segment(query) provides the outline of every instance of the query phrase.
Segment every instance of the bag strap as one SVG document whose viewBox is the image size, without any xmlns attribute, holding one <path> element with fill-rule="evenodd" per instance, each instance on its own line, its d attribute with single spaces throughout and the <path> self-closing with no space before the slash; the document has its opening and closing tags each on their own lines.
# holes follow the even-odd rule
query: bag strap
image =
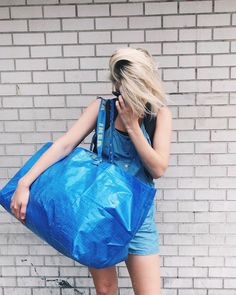
<svg viewBox="0 0 236 295">
<path fill-rule="evenodd" d="M 106 107 L 109 101 L 111 107 L 110 108 L 110 124 L 111 128 L 110 128 L 109 149 L 109 160 L 112 164 L 114 162 L 114 158 L 113 139 L 114 117 L 114 103 L 115 103 L 114 99 L 104 99 L 104 98 L 100 96 L 96 98 L 101 98 L 98 115 L 95 135 L 96 133 L 96 142 L 97 154 L 97 158 L 94 162 L 95 164 L 99 164 L 103 160 L 102 156 L 102 152 L 104 143 L 104 135 L 106 122 L 107 120 Z M 90 146 L 90 150 L 91 150 L 93 141 L 93 139 Z"/>
</svg>

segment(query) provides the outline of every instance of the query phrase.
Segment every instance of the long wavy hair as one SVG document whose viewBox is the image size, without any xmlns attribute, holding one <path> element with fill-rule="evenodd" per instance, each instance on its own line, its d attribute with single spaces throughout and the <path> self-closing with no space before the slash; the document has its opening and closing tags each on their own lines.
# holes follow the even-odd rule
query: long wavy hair
<svg viewBox="0 0 236 295">
<path fill-rule="evenodd" d="M 109 78 L 112 82 L 113 90 L 119 90 L 124 100 L 131 108 L 134 113 L 139 117 L 143 117 L 145 113 L 148 113 L 155 117 L 159 109 L 163 106 L 167 105 L 168 96 L 166 94 L 159 75 L 158 68 L 153 57 L 146 49 L 126 47 L 117 49 L 111 56 L 109 62 Z M 146 107 L 149 102 L 149 108 Z"/>
</svg>

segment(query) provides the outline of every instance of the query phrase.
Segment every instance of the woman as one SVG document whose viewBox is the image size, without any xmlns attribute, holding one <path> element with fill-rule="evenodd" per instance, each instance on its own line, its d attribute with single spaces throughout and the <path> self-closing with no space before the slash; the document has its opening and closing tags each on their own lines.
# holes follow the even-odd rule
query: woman
<svg viewBox="0 0 236 295">
<path fill-rule="evenodd" d="M 114 122 L 114 142 L 115 164 L 124 166 L 131 173 L 154 185 L 153 179 L 157 179 L 163 175 L 168 165 L 170 150 L 172 123 L 171 112 L 165 103 L 166 98 L 153 57 L 145 49 L 128 47 L 116 50 L 112 55 L 109 62 L 110 78 L 113 88 L 121 94 L 115 104 L 118 114 Z M 95 99 L 85 110 L 78 120 L 65 134 L 55 141 L 51 147 L 42 155 L 31 169 L 20 180 L 11 202 L 12 211 L 21 222 L 25 222 L 26 209 L 29 197 L 29 186 L 45 169 L 67 155 L 93 131 L 96 125 L 100 102 L 99 98 Z M 154 202 L 143 224 L 129 245 L 129 255 L 125 262 L 130 275 L 135 295 L 160 295 L 160 268 L 159 245 L 159 237 L 154 218 Z M 118 279 L 115 265 L 104 269 L 89 268 L 98 295 L 116 295 L 118 291 Z M 151 114 L 157 117 L 152 146 L 143 123 L 143 118 L 148 111 L 147 102 L 151 107 Z M 105 134 L 105 141 L 108 130 Z M 106 148 L 103 153 L 106 154 Z"/>
</svg>

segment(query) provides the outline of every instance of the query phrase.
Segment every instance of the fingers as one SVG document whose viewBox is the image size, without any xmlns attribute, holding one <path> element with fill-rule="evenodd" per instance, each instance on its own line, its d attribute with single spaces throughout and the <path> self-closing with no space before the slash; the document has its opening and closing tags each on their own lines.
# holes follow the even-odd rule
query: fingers
<svg viewBox="0 0 236 295">
<path fill-rule="evenodd" d="M 20 214 L 20 218 L 21 220 L 25 220 L 26 208 L 26 204 L 21 203 L 23 204 L 21 204 Z"/>
<path fill-rule="evenodd" d="M 116 102 L 116 106 L 119 112 L 123 110 L 122 109 L 126 108 L 125 107 L 125 104 L 122 96 L 120 95 L 119 94 L 118 99 Z"/>
<path fill-rule="evenodd" d="M 20 204 L 16 204 L 13 202 L 11 202 L 10 207 L 12 212 L 15 216 L 20 222 L 25 223 L 26 206 L 27 205 L 22 203 Z"/>
</svg>

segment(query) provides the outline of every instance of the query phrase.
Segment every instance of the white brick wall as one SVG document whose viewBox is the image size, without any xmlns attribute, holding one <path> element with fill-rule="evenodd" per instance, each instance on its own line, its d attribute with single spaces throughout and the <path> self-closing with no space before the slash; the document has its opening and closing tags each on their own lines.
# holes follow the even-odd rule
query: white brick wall
<svg viewBox="0 0 236 295">
<path fill-rule="evenodd" d="M 161 263 L 161 282 L 163 295 L 234 295 L 236 287 L 236 237 L 236 200 L 236 93 L 236 0 L 176 1 L 128 0 L 0 0 L 0 188 L 17 172 L 20 166 L 45 142 L 60 137 L 79 117 L 83 109 L 98 95 L 111 96 L 111 85 L 108 79 L 108 59 L 116 48 L 126 46 L 147 48 L 153 55 L 159 67 L 165 87 L 173 102 L 169 104 L 173 115 L 173 132 L 170 163 L 165 175 L 157 181 L 156 213 L 155 218 L 160 235 Z M 95 295 L 95 290 L 87 268 L 63 256 L 25 228 L 0 207 L 0 295 L 63 295 L 81 292 L 87 295 Z M 123 262 L 118 266 L 120 295 L 133 295 L 130 278 Z M 88 148 L 91 140 L 91 134 L 83 141 L 83 146 Z M 62 288 L 66 280 L 71 288 Z"/>
</svg>

